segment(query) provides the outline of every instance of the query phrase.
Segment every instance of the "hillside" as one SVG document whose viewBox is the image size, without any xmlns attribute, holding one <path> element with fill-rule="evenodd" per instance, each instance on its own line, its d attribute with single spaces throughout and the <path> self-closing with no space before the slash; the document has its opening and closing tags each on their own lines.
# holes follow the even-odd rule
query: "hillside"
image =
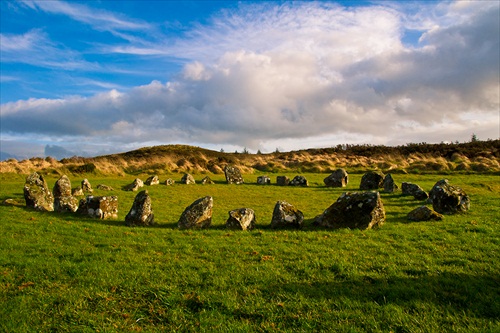
<svg viewBox="0 0 500 333">
<path fill-rule="evenodd" d="M 420 143 L 394 147 L 365 145 L 340 145 L 330 148 L 311 149 L 287 152 L 277 152 L 268 154 L 226 153 L 185 145 L 170 145 L 147 147 L 125 153 L 100 156 L 90 158 L 76 157 L 59 160 L 50 157 L 44 158 L 33 158 L 21 161 L 11 159 L 0 163 L 0 172 L 5 173 L 11 172 L 25 174 L 35 171 L 57 174 L 70 173 L 74 174 L 87 173 L 96 173 L 106 175 L 142 174 L 196 173 L 223 173 L 224 165 L 235 164 L 245 173 L 263 172 L 270 173 L 289 171 L 294 172 L 309 172 L 328 173 L 340 167 L 345 168 L 350 172 L 363 172 L 367 170 L 378 170 L 395 173 L 445 173 L 449 172 L 484 173 L 500 173 L 500 140 L 489 140 L 464 143 L 440 144 Z"/>
</svg>

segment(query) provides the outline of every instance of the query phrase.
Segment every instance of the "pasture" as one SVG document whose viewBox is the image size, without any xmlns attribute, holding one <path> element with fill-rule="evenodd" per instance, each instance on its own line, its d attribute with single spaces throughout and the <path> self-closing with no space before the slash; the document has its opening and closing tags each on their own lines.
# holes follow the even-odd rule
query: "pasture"
<svg viewBox="0 0 500 333">
<path fill-rule="evenodd" d="M 454 185 L 462 187 L 471 199 L 471 210 L 465 214 L 446 216 L 443 221 L 409 222 L 405 214 L 423 203 L 399 193 L 380 193 L 386 212 L 386 222 L 380 229 L 363 231 L 346 229 L 328 230 L 311 226 L 312 220 L 346 191 L 357 191 L 362 174 L 351 174 L 347 188 L 326 188 L 322 181 L 328 174 L 303 174 L 311 185 L 305 188 L 255 184 L 258 174 L 244 175 L 246 185 L 226 185 L 223 175 L 210 175 L 216 185 L 166 185 L 145 186 L 151 196 L 156 224 L 151 227 L 126 227 L 124 220 L 137 193 L 120 190 L 138 176 L 69 175 L 74 188 L 86 177 L 94 188 L 94 195 L 117 195 L 119 202 L 119 220 L 97 220 L 71 214 L 38 212 L 25 207 L 22 191 L 26 175 L 2 173 L 0 177 L 0 202 L 12 197 L 19 205 L 0 205 L 0 331 L 5 332 L 174 332 L 445 332 L 500 332 L 500 177 L 496 175 L 453 174 L 439 175 L 396 174 L 392 176 L 399 185 L 402 181 L 414 182 L 429 192 L 436 181 L 446 177 Z M 184 209 L 195 200 L 206 195 L 214 197 L 213 227 L 205 230 L 178 230 L 177 222 Z M 300 230 L 274 230 L 269 227 L 274 206 L 277 200 L 287 200 L 304 213 L 306 226 Z M 252 231 L 229 231 L 224 226 L 229 210 L 243 207 L 253 208 L 257 217 L 257 229 Z M 172 177 L 177 183 L 183 174 L 160 175 L 160 182 Z M 97 183 L 114 187 L 112 192 L 96 190 Z M 50 190 L 58 177 L 50 175 L 46 177 Z M 284 173 L 269 175 L 274 184 L 277 175 L 296 176 Z M 194 177 L 198 182 L 206 175 L 198 174 Z M 144 181 L 148 174 L 138 175 Z"/>
</svg>

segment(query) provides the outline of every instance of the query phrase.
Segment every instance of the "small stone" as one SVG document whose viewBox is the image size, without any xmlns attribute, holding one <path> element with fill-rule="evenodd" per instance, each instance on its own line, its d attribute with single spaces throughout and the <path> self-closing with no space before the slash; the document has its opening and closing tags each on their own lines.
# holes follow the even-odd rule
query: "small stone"
<svg viewBox="0 0 500 333">
<path fill-rule="evenodd" d="M 229 217 L 226 222 L 226 227 L 230 229 L 245 230 L 251 230 L 255 228 L 256 219 L 255 217 L 255 213 L 252 209 L 248 208 L 242 208 L 238 209 L 229 211 Z"/>
<path fill-rule="evenodd" d="M 153 176 L 148 177 L 144 184 L 148 186 L 157 185 L 160 183 L 157 175 L 153 175 Z"/>
<path fill-rule="evenodd" d="M 92 193 L 93 191 L 92 187 L 88 179 L 84 179 L 83 181 L 82 179 L 81 185 L 82 191 L 85 193 Z"/>
<path fill-rule="evenodd" d="M 443 219 L 443 215 L 440 214 L 431 209 L 426 206 L 421 206 L 411 211 L 407 216 L 408 220 L 415 221 L 427 221 L 432 220 L 439 221 Z"/>
<path fill-rule="evenodd" d="M 309 185 L 307 179 L 303 176 L 298 175 L 294 177 L 292 181 L 290 181 L 289 186 L 297 186 L 308 187 Z"/>
<path fill-rule="evenodd" d="M 285 186 L 289 185 L 290 181 L 290 179 L 286 176 L 277 176 L 276 183 L 279 186 Z"/>
<path fill-rule="evenodd" d="M 283 227 L 301 228 L 303 225 L 304 216 L 302 212 L 294 207 L 293 205 L 285 201 L 278 201 L 275 206 L 273 212 L 271 223 L 271 228 L 285 228 Z"/>
<path fill-rule="evenodd" d="M 265 176 L 261 176 L 257 177 L 257 184 L 262 185 L 267 185 L 271 184 L 271 182 L 270 178 L 266 175 Z"/>
<path fill-rule="evenodd" d="M 127 185 L 122 188 L 125 191 L 138 191 L 138 189 L 144 186 L 144 184 L 142 180 L 138 178 L 136 178 L 131 184 Z"/>
<path fill-rule="evenodd" d="M 205 185 L 206 184 L 214 184 L 214 183 L 211 179 L 211 178 L 207 176 L 205 177 L 201 180 L 201 184 Z"/>
<path fill-rule="evenodd" d="M 191 174 L 187 173 L 186 174 L 185 173 L 181 179 L 180 183 L 183 184 L 194 184 L 196 183 L 194 178 Z"/>
</svg>

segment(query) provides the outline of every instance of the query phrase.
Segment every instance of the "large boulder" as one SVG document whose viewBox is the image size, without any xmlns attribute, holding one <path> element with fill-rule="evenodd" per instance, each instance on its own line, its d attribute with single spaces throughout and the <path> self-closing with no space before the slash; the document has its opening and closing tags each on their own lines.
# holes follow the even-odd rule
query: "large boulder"
<svg viewBox="0 0 500 333">
<path fill-rule="evenodd" d="M 348 174 L 345 169 L 341 168 L 340 168 L 336 170 L 331 174 L 328 177 L 324 178 L 324 182 L 327 187 L 343 187 L 347 186 L 348 182 Z"/>
<path fill-rule="evenodd" d="M 150 197 L 147 190 L 143 190 L 137 194 L 135 198 L 132 206 L 125 218 L 125 221 L 128 226 L 148 226 L 154 224 L 154 216 Z"/>
<path fill-rule="evenodd" d="M 296 175 L 289 183 L 290 186 L 297 186 L 308 187 L 309 185 L 308 181 L 307 180 L 304 176 Z"/>
<path fill-rule="evenodd" d="M 391 174 L 387 174 L 384 178 L 383 183 L 384 192 L 388 193 L 392 193 L 398 190 L 398 186 L 394 181 Z"/>
<path fill-rule="evenodd" d="M 439 221 L 443 219 L 443 215 L 442 215 L 431 209 L 426 206 L 421 206 L 417 208 L 408 213 L 407 218 L 412 221 L 427 221 L 432 220 Z"/>
<path fill-rule="evenodd" d="M 244 183 L 244 180 L 241 174 L 241 171 L 236 166 L 228 165 L 224 168 L 225 177 L 228 184 L 240 184 Z"/>
<path fill-rule="evenodd" d="M 148 177 L 144 184 L 150 186 L 154 185 L 158 185 L 160 183 L 159 179 L 157 175 L 153 175 L 153 176 Z"/>
<path fill-rule="evenodd" d="M 262 185 L 266 185 L 271 184 L 271 178 L 266 175 L 264 176 L 258 176 L 257 179 L 257 184 Z"/>
<path fill-rule="evenodd" d="M 437 212 L 443 214 L 449 214 L 462 213 L 467 211 L 470 207 L 470 199 L 463 189 L 457 186 L 451 186 L 446 178 L 437 182 L 433 187 L 429 193 L 429 200 L 432 201 L 433 209 Z"/>
<path fill-rule="evenodd" d="M 79 200 L 72 195 L 71 181 L 66 175 L 62 175 L 56 182 L 53 188 L 54 204 L 54 211 L 59 212 L 76 212 L 79 205 Z"/>
<path fill-rule="evenodd" d="M 138 178 L 136 178 L 132 183 L 127 185 L 122 188 L 125 191 L 138 191 L 138 189 L 144 186 L 144 184 L 142 180 Z"/>
<path fill-rule="evenodd" d="M 37 210 L 44 211 L 54 211 L 54 198 L 51 192 L 48 187 L 46 182 L 42 175 L 35 172 L 26 178 L 23 192 L 27 207 L 31 207 Z"/>
<path fill-rule="evenodd" d="M 408 182 L 403 182 L 402 185 L 402 194 L 405 195 L 409 195 L 413 196 L 417 200 L 426 200 L 428 197 L 428 195 L 419 185 Z"/>
<path fill-rule="evenodd" d="M 183 184 L 195 184 L 196 182 L 194 178 L 191 174 L 187 173 L 185 173 L 181 179 L 180 183 Z"/>
<path fill-rule="evenodd" d="M 251 230 L 255 228 L 256 218 L 255 213 L 252 209 L 248 208 L 242 208 L 238 209 L 229 211 L 229 217 L 226 222 L 226 227 L 230 229 L 245 230 Z"/>
<path fill-rule="evenodd" d="M 197 229 L 210 227 L 212 219 L 213 203 L 213 199 L 210 195 L 197 200 L 185 209 L 180 218 L 178 222 L 178 227 L 181 229 L 188 229 L 195 228 Z"/>
<path fill-rule="evenodd" d="M 303 225 L 304 216 L 302 212 L 294 207 L 293 205 L 285 201 L 278 201 L 275 206 L 273 212 L 272 219 L 270 224 L 271 228 L 284 228 L 288 227 L 297 228 L 301 228 Z"/>
<path fill-rule="evenodd" d="M 92 193 L 93 191 L 92 187 L 88 179 L 83 179 L 81 183 L 81 187 L 83 192 L 86 193 Z"/>
<path fill-rule="evenodd" d="M 118 196 L 88 196 L 84 199 L 81 199 L 78 208 L 77 213 L 95 218 L 104 219 L 116 219 L 118 216 Z"/>
<path fill-rule="evenodd" d="M 276 183 L 279 186 L 285 186 L 289 185 L 290 181 L 290 179 L 286 176 L 277 176 Z"/>
<path fill-rule="evenodd" d="M 383 187 L 384 174 L 382 172 L 378 171 L 372 171 L 365 173 L 362 177 L 360 184 L 360 190 L 376 190 Z"/>
<path fill-rule="evenodd" d="M 314 224 L 324 227 L 331 228 L 341 228 L 360 229 L 364 230 L 379 227 L 385 222 L 385 210 L 380 197 L 379 192 L 345 192 L 329 207 L 320 215 L 315 218 Z"/>
</svg>

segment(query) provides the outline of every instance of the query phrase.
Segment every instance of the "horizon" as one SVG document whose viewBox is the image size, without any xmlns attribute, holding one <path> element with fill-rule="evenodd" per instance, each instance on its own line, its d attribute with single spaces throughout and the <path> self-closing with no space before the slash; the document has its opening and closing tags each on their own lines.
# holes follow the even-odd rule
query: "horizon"
<svg viewBox="0 0 500 333">
<path fill-rule="evenodd" d="M 0 152 L 19 160 L 34 157 L 98 156 L 130 151 L 144 147 L 177 144 L 195 146 L 216 151 L 260 151 L 264 153 L 334 147 L 340 144 L 397 146 L 414 143 L 469 142 L 472 134 L 482 141 L 500 138 L 500 5 L 498 1 L 432 1 L 426 2 L 368 1 L 286 2 L 178 1 L 76 2 L 54 1 L 1 1 Z"/>
</svg>

